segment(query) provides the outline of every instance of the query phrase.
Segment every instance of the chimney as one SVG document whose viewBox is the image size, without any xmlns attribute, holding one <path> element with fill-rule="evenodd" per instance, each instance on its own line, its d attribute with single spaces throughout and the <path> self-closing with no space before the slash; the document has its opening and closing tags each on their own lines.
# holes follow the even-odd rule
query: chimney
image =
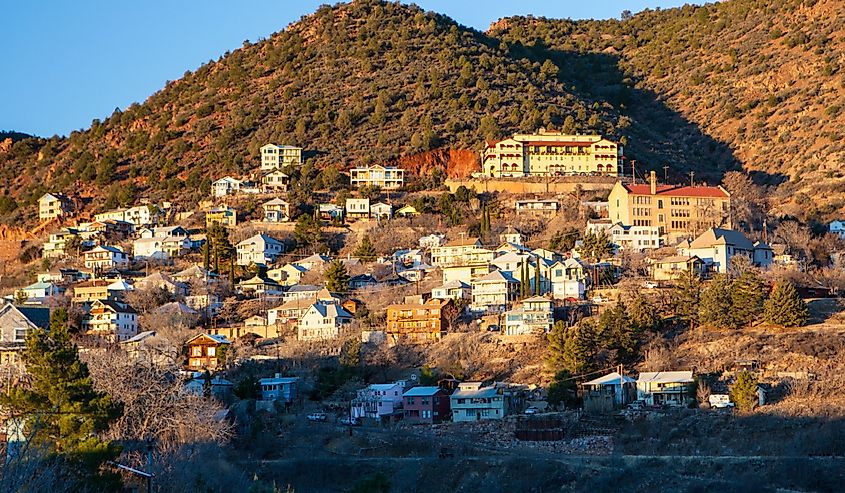
<svg viewBox="0 0 845 493">
<path fill-rule="evenodd" d="M 651 170 L 650 173 L 649 179 L 650 183 L 650 194 L 652 195 L 656 195 L 657 189 L 657 182 L 656 175 L 655 171 Z"/>
</svg>

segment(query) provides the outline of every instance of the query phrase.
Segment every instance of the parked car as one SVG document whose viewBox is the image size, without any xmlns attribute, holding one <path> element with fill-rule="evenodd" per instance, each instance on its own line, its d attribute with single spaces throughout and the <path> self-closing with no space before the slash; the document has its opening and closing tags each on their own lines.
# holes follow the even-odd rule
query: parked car
<svg viewBox="0 0 845 493">
<path fill-rule="evenodd" d="M 643 410 L 645 406 L 645 404 L 642 400 L 638 400 L 629 404 L 627 407 L 632 410 Z"/>
<path fill-rule="evenodd" d="M 609 301 L 610 300 L 600 295 L 598 295 L 593 297 L 592 296 L 591 301 L 594 303 L 605 303 Z"/>
<path fill-rule="evenodd" d="M 645 288 L 650 289 L 655 289 L 659 287 L 658 283 L 653 281 L 645 281 L 643 285 Z"/>
<path fill-rule="evenodd" d="M 315 412 L 307 415 L 307 419 L 310 421 L 320 422 L 324 422 L 327 421 L 327 416 L 325 413 L 321 412 Z"/>
<path fill-rule="evenodd" d="M 345 417 L 340 419 L 340 423 L 347 426 L 360 426 L 361 424 L 359 418 L 355 417 Z"/>
<path fill-rule="evenodd" d="M 531 407 L 526 408 L 524 412 L 524 414 L 529 415 L 534 415 L 539 413 L 539 409 L 538 408 L 534 406 L 529 406 Z"/>
<path fill-rule="evenodd" d="M 708 399 L 708 401 L 711 407 L 717 409 L 723 409 L 728 408 L 736 406 L 730 399 L 729 395 L 725 394 L 711 394 Z"/>
</svg>

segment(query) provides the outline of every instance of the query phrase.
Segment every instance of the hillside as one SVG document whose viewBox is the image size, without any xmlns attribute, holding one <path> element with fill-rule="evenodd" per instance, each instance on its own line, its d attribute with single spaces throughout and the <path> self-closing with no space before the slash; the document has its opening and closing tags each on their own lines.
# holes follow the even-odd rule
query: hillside
<svg viewBox="0 0 845 493">
<path fill-rule="evenodd" d="M 577 22 L 526 17 L 504 19 L 490 27 L 489 34 L 511 43 L 522 43 L 536 51 L 549 51 L 572 69 L 568 71 L 590 81 L 596 94 L 620 94 L 629 100 L 633 121 L 651 129 L 658 125 L 641 102 L 642 96 L 652 94 L 707 135 L 728 146 L 736 159 L 760 183 L 780 186 L 775 200 L 781 213 L 808 216 L 818 214 L 831 216 L 845 209 L 845 143 L 841 129 L 845 120 L 845 76 L 842 72 L 845 30 L 845 4 L 834 0 L 796 0 L 777 2 L 754 0 L 732 0 L 699 7 L 691 6 L 623 15 L 623 20 Z M 693 169 L 699 172 L 724 163 L 699 162 Z"/>
</svg>

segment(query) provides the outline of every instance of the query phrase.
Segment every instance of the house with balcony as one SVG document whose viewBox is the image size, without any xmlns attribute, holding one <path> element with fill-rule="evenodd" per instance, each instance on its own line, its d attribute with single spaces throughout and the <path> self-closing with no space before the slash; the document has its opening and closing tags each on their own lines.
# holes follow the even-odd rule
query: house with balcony
<svg viewBox="0 0 845 493">
<path fill-rule="evenodd" d="M 210 228 L 215 223 L 226 228 L 234 228 L 237 224 L 237 210 L 226 206 L 216 207 L 206 211 L 205 218 L 206 228 Z"/>
<path fill-rule="evenodd" d="M 610 240 L 616 247 L 617 250 L 624 250 L 638 252 L 660 248 L 665 246 L 665 239 L 657 226 L 633 226 L 616 223 L 611 226 L 608 231 Z"/>
<path fill-rule="evenodd" d="M 185 255 L 191 251 L 191 242 L 188 237 L 176 236 L 156 236 L 154 237 L 144 237 L 134 240 L 133 245 L 133 254 L 135 258 L 142 259 L 167 260 Z"/>
<path fill-rule="evenodd" d="M 88 269 L 102 272 L 116 269 L 125 269 L 129 267 L 129 255 L 118 247 L 106 245 L 101 245 L 83 253 L 84 266 Z"/>
<path fill-rule="evenodd" d="M 545 334 L 550 332 L 554 324 L 554 307 L 551 299 L 541 296 L 536 296 L 522 300 L 516 308 L 505 312 L 504 334 L 509 336 L 539 334 Z"/>
<path fill-rule="evenodd" d="M 393 207 L 385 203 L 379 202 L 370 206 L 370 217 L 378 221 L 389 220 L 393 219 Z"/>
<path fill-rule="evenodd" d="M 113 342 L 123 342 L 138 334 L 138 314 L 129 304 L 120 301 L 106 300 L 94 300 L 82 322 L 82 326 L 87 335 L 100 337 Z"/>
<path fill-rule="evenodd" d="M 520 200 L 515 200 L 514 207 L 516 214 L 528 214 L 549 217 L 557 215 L 560 206 L 557 200 L 551 199 L 522 199 Z"/>
<path fill-rule="evenodd" d="M 575 258 L 569 258 L 565 260 L 556 262 L 550 266 L 549 270 L 552 288 L 551 292 L 556 299 L 584 299 L 587 286 L 589 282 L 589 273 L 585 265 Z"/>
<path fill-rule="evenodd" d="M 259 379 L 259 384 L 261 395 L 261 400 L 266 401 L 279 401 L 283 403 L 293 403 L 298 397 L 298 389 L 299 377 L 283 377 L 281 373 L 277 373 L 271 378 L 263 378 Z"/>
<path fill-rule="evenodd" d="M 240 242 L 236 245 L 237 257 L 237 265 L 246 266 L 251 264 L 262 265 L 266 265 L 274 263 L 278 257 L 284 253 L 284 244 L 278 240 L 262 233 L 261 233 Z"/>
<path fill-rule="evenodd" d="M 50 312 L 48 308 L 38 307 L 18 306 L 0 301 L 0 367 L 22 367 L 21 354 L 25 347 L 27 333 L 32 330 L 48 330 L 50 323 Z"/>
<path fill-rule="evenodd" d="M 454 280 L 470 282 L 475 278 L 487 275 L 492 270 L 490 265 L 495 257 L 495 252 L 482 247 L 480 239 L 476 238 L 463 238 L 450 241 L 443 245 L 431 249 L 432 266 L 441 267 L 443 274 L 443 282 L 447 283 Z"/>
<path fill-rule="evenodd" d="M 402 412 L 402 407 L 405 382 L 399 380 L 399 382 L 383 384 L 372 384 L 365 388 L 358 390 L 356 398 L 351 401 L 350 416 L 353 418 L 365 418 L 378 419 L 387 418 Z"/>
<path fill-rule="evenodd" d="M 495 271 L 473 281 L 472 282 L 472 303 L 470 306 L 470 310 L 477 313 L 500 313 L 508 309 L 514 301 L 516 301 L 519 294 L 520 284 L 511 274 L 501 271 Z"/>
<path fill-rule="evenodd" d="M 38 201 L 39 220 L 43 222 L 52 220 L 59 217 L 69 214 L 72 210 L 72 201 L 66 196 L 60 193 L 45 193 Z"/>
<path fill-rule="evenodd" d="M 828 227 L 828 231 L 832 234 L 837 235 L 840 239 L 845 240 L 845 220 L 834 220 L 829 223 Z"/>
<path fill-rule="evenodd" d="M 314 304 L 339 304 L 339 300 L 331 295 L 326 289 L 315 296 L 308 298 L 298 298 L 285 301 L 280 305 L 268 310 L 267 315 L 267 323 L 270 325 L 284 325 L 295 329 L 299 321 Z"/>
<path fill-rule="evenodd" d="M 289 145 L 266 144 L 260 148 L 261 159 L 260 170 L 266 172 L 276 169 L 281 169 L 287 166 L 298 166 L 302 164 L 302 148 Z"/>
<path fill-rule="evenodd" d="M 678 279 L 684 273 L 691 272 L 697 277 L 701 278 L 706 271 L 705 262 L 696 256 L 691 256 L 675 255 L 654 260 L 650 263 L 651 277 L 656 281 L 670 281 Z"/>
<path fill-rule="evenodd" d="M 667 371 L 665 372 L 641 372 L 636 381 L 637 399 L 650 406 L 661 405 L 676 407 L 686 407 L 695 400 L 693 371 Z"/>
<path fill-rule="evenodd" d="M 729 272 L 732 259 L 737 256 L 745 256 L 753 265 L 763 268 L 767 268 L 772 264 L 774 255 L 770 246 L 760 241 L 751 241 L 743 233 L 732 230 L 717 228 L 710 228 L 692 241 L 682 241 L 677 247 L 678 253 L 682 256 L 691 257 L 695 256 L 703 260 L 708 269 L 713 272 L 722 273 Z"/>
<path fill-rule="evenodd" d="M 226 176 L 213 182 L 211 188 L 213 197 L 218 198 L 230 195 L 234 195 L 239 194 L 243 181 L 230 176 Z"/>
<path fill-rule="evenodd" d="M 403 420 L 412 423 L 421 423 L 432 424 L 443 421 L 448 418 L 450 411 L 450 398 L 448 393 L 444 389 L 434 386 L 418 386 L 405 391 L 403 395 Z"/>
<path fill-rule="evenodd" d="M 72 299 L 73 303 L 90 303 L 96 300 L 118 300 L 122 298 L 125 291 L 113 288 L 111 281 L 100 279 L 94 279 L 75 283 L 71 287 L 73 294 Z"/>
<path fill-rule="evenodd" d="M 404 170 L 397 167 L 387 167 L 379 165 L 354 168 L 350 170 L 350 182 L 353 187 L 374 186 L 387 190 L 400 189 L 404 184 Z"/>
<path fill-rule="evenodd" d="M 225 336 L 202 333 L 194 336 L 186 341 L 188 356 L 188 368 L 197 371 L 202 371 L 206 370 L 215 371 L 222 368 L 226 360 L 226 352 L 231 343 Z"/>
<path fill-rule="evenodd" d="M 458 385 L 458 389 L 450 395 L 450 406 L 453 422 L 468 422 L 484 420 L 496 420 L 501 419 L 507 414 L 508 406 L 505 393 L 494 385 L 484 387 L 482 382 L 463 382 Z"/>
<path fill-rule="evenodd" d="M 48 241 L 43 244 L 43 257 L 48 258 L 59 258 L 67 256 L 76 255 L 78 252 L 76 248 L 69 252 L 68 244 L 75 238 L 79 238 L 78 244 L 80 249 L 89 248 L 94 246 L 94 242 L 89 240 L 82 240 L 79 229 L 73 228 L 63 228 L 58 231 L 50 234 Z"/>
<path fill-rule="evenodd" d="M 370 201 L 366 198 L 347 198 L 345 208 L 345 216 L 348 221 L 352 221 L 362 219 L 366 220 L 370 218 Z"/>
<path fill-rule="evenodd" d="M 279 297 L 283 295 L 284 291 L 280 285 L 274 280 L 256 275 L 249 279 L 241 281 L 237 285 L 237 290 L 240 294 L 258 297 L 269 296 Z"/>
<path fill-rule="evenodd" d="M 299 284 L 302 277 L 307 271 L 305 268 L 295 264 L 285 264 L 284 266 L 267 270 L 267 277 L 275 281 L 282 286 L 289 287 Z"/>
<path fill-rule="evenodd" d="M 263 174 L 261 178 L 261 183 L 264 193 L 282 192 L 286 192 L 288 187 L 289 180 L 290 180 L 289 176 L 278 169 L 274 169 Z"/>
<path fill-rule="evenodd" d="M 300 319 L 297 328 L 297 338 L 301 341 L 316 341 L 334 339 L 339 335 L 341 326 L 351 322 L 353 316 L 340 306 L 336 304 L 315 303 L 308 308 Z"/>
<path fill-rule="evenodd" d="M 450 322 L 446 311 L 452 304 L 451 300 L 431 299 L 424 303 L 408 303 L 389 305 L 386 311 L 386 323 L 385 334 L 390 345 L 403 344 L 416 344 L 437 342 L 443 337 Z"/>
<path fill-rule="evenodd" d="M 279 198 L 275 198 L 261 205 L 264 212 L 264 222 L 277 223 L 287 222 L 290 221 L 290 204 L 284 200 Z"/>
<path fill-rule="evenodd" d="M 472 286 L 464 281 L 455 280 L 443 284 L 442 286 L 434 288 L 431 293 L 433 299 L 448 300 L 457 300 L 470 301 L 472 298 Z"/>
</svg>

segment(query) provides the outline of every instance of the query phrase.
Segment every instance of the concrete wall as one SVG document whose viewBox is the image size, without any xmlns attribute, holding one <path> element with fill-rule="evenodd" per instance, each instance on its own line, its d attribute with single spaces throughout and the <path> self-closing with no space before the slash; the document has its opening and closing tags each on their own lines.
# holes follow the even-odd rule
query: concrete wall
<svg viewBox="0 0 845 493">
<path fill-rule="evenodd" d="M 573 193 L 579 184 L 582 192 L 601 192 L 610 191 L 617 180 L 615 177 L 558 177 L 551 179 L 509 179 L 505 178 L 489 179 L 447 179 L 445 184 L 453 194 L 461 186 L 472 189 L 473 187 L 478 192 L 501 192 L 517 194 L 556 194 Z"/>
</svg>

